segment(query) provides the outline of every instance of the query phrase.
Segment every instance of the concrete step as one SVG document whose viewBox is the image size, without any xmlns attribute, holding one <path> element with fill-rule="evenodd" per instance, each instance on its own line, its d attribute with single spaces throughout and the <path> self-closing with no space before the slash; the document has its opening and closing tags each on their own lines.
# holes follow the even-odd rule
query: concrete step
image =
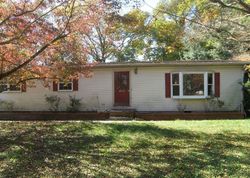
<svg viewBox="0 0 250 178">
<path fill-rule="evenodd" d="M 127 106 L 116 106 L 112 108 L 111 111 L 127 111 L 134 112 L 137 110 L 135 108 Z"/>
<path fill-rule="evenodd" d="M 110 113 L 110 117 L 125 117 L 134 118 L 135 114 L 135 111 L 127 111 L 115 110 L 111 110 Z"/>
<path fill-rule="evenodd" d="M 115 108 L 114 106 L 110 112 L 110 117 L 125 117 L 132 118 L 132 120 L 135 116 L 136 109 L 131 107 L 125 106 L 116 106 Z"/>
</svg>

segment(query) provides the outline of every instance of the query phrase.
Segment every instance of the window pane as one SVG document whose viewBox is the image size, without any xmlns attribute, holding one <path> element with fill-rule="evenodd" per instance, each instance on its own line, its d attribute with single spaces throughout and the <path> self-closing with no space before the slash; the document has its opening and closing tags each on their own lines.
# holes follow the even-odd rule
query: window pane
<svg viewBox="0 0 250 178">
<path fill-rule="evenodd" d="M 208 84 L 213 84 L 213 74 L 212 73 L 208 73 Z"/>
<path fill-rule="evenodd" d="M 193 95 L 202 96 L 204 95 L 204 75 L 202 74 L 183 74 L 183 95 L 190 96 L 195 96 Z"/>
<path fill-rule="evenodd" d="M 8 89 L 7 84 L 0 84 L 0 92 L 1 92 L 7 91 L 7 87 Z"/>
<path fill-rule="evenodd" d="M 213 85 L 208 85 L 208 96 L 212 96 L 213 94 Z"/>
<path fill-rule="evenodd" d="M 64 83 L 59 83 L 59 90 L 72 90 L 72 83 L 66 83 L 68 84 Z"/>
<path fill-rule="evenodd" d="M 118 79 L 119 85 L 119 89 L 122 90 L 128 90 L 129 88 L 129 82 L 128 75 L 124 73 L 125 74 L 121 73 L 120 74 Z"/>
<path fill-rule="evenodd" d="M 177 74 L 172 74 L 172 84 L 179 84 L 179 74 L 175 73 Z"/>
<path fill-rule="evenodd" d="M 177 85 L 178 86 L 173 86 L 173 96 L 179 96 L 179 86 Z"/>
<path fill-rule="evenodd" d="M 14 85 L 10 85 L 9 88 L 10 91 L 20 91 L 20 86 Z"/>
</svg>

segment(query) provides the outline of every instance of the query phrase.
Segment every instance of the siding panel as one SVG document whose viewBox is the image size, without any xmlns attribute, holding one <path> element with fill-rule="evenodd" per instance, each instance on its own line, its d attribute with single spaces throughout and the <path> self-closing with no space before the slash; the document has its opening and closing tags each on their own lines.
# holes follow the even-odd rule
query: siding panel
<svg viewBox="0 0 250 178">
<path fill-rule="evenodd" d="M 183 66 L 181 67 L 139 67 L 136 73 L 133 71 L 133 67 L 129 68 L 113 69 L 95 69 L 94 74 L 92 78 L 80 78 L 78 85 L 79 89 L 78 91 L 66 92 L 53 91 L 53 85 L 49 88 L 44 88 L 40 81 L 36 81 L 36 87 L 28 87 L 26 92 L 0 93 L 0 100 L 13 101 L 15 104 L 14 110 L 27 110 L 44 111 L 49 109 L 45 99 L 45 95 L 49 96 L 52 95 L 57 95 L 62 98 L 61 101 L 61 111 L 66 109 L 69 99 L 69 95 L 75 96 L 82 99 L 83 106 L 82 104 L 81 110 L 86 111 L 92 111 L 96 110 L 101 111 L 112 109 L 114 96 L 113 90 L 114 82 L 113 84 L 114 71 L 130 71 L 130 91 L 131 107 L 135 108 L 139 111 L 178 111 L 182 107 L 186 107 L 186 110 L 195 111 L 204 111 L 211 110 L 208 100 L 204 99 L 195 99 L 191 100 L 185 99 L 178 99 L 166 98 L 165 79 L 165 74 L 168 73 L 180 71 L 207 71 L 211 72 L 216 71 L 220 71 L 220 99 L 226 103 L 221 110 L 226 111 L 231 111 L 240 110 L 242 98 L 241 86 L 239 83 L 242 81 L 243 71 L 241 67 L 213 66 L 208 66 L 204 67 L 200 66 L 194 67 L 187 67 Z"/>
</svg>

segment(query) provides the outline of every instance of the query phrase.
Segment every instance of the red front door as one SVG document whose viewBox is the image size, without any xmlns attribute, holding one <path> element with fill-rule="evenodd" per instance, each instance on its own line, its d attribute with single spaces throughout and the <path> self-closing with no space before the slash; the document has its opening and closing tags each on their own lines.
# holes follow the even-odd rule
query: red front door
<svg viewBox="0 0 250 178">
<path fill-rule="evenodd" d="M 115 106 L 129 106 L 129 72 L 127 71 L 123 71 L 125 72 L 115 72 L 114 75 L 114 82 L 115 80 L 114 88 L 115 92 L 114 96 L 115 98 Z"/>
</svg>

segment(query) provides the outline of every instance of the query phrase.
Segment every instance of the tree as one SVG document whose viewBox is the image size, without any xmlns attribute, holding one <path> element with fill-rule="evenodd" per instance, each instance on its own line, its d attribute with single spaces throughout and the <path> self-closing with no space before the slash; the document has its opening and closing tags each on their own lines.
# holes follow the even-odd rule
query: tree
<svg viewBox="0 0 250 178">
<path fill-rule="evenodd" d="M 4 0 L 0 0 L 0 80 L 8 79 L 11 82 L 18 83 L 32 79 L 45 79 L 70 78 L 79 76 L 81 74 L 88 74 L 87 70 L 83 70 L 87 67 L 87 58 L 84 52 L 86 48 L 81 42 L 79 38 L 80 35 L 89 31 L 94 24 L 98 21 L 98 14 L 105 9 L 105 4 L 100 0 L 91 1 L 91 0 L 82 1 L 76 0 L 60 0 L 56 1 L 48 0 L 38 0 L 30 1 L 22 0 L 16 1 Z"/>
<path fill-rule="evenodd" d="M 126 26 L 131 26 L 130 24 L 134 23 L 134 19 L 132 19 L 128 22 L 125 16 L 121 15 L 121 11 L 124 5 L 126 8 L 133 7 L 138 7 L 140 3 L 140 0 L 120 0 L 116 1 L 110 0 L 105 0 L 106 10 L 99 13 L 99 19 L 97 23 L 91 28 L 92 29 L 81 36 L 81 37 L 85 46 L 87 47 L 87 55 L 89 59 L 94 60 L 98 62 L 104 63 L 108 61 L 121 61 L 121 54 L 125 54 L 128 51 L 126 47 L 130 46 L 129 39 L 129 35 L 125 32 Z"/>
<path fill-rule="evenodd" d="M 249 7 L 249 1 L 239 1 L 233 0 L 229 1 L 211 0 L 192 0 L 184 1 L 175 0 L 167 2 L 161 2 L 156 10 L 160 13 L 165 14 L 169 19 L 178 20 L 182 19 L 185 24 L 185 35 L 183 39 L 185 45 L 182 51 L 181 50 L 182 59 L 189 59 L 193 60 L 202 59 L 227 59 L 233 56 L 246 51 L 250 49 L 249 41 L 250 37 L 250 23 L 248 7 Z"/>
<path fill-rule="evenodd" d="M 114 31 L 116 31 L 116 21 L 113 21 L 111 12 L 107 12 L 107 10 L 111 7 L 107 7 L 106 11 L 99 14 L 99 19 L 97 23 L 88 31 L 80 36 L 83 42 L 83 45 L 86 46 L 86 52 L 87 58 L 93 61 L 93 60 L 98 62 L 103 63 L 107 62 L 107 60 L 114 60 L 115 48 L 116 47 L 115 42 L 117 40 Z"/>
<path fill-rule="evenodd" d="M 233 9 L 239 11 L 240 11 L 245 14 L 250 14 L 250 1 L 248 0 L 235 0 L 231 1 L 227 0 L 210 0 L 210 2 L 216 3 L 220 5 L 220 6 L 224 8 Z"/>
<path fill-rule="evenodd" d="M 179 35 L 183 32 L 183 28 L 181 24 L 164 18 L 164 16 L 157 16 L 157 18 L 153 18 L 154 14 L 152 15 L 146 12 L 144 12 L 138 9 L 135 9 L 122 16 L 118 16 L 116 22 L 115 30 L 112 34 L 116 34 L 117 39 L 116 40 L 119 45 L 115 45 L 115 57 L 117 61 L 134 61 L 142 59 L 145 61 L 157 61 L 172 60 L 177 58 L 179 51 L 182 47 L 181 36 Z"/>
</svg>

